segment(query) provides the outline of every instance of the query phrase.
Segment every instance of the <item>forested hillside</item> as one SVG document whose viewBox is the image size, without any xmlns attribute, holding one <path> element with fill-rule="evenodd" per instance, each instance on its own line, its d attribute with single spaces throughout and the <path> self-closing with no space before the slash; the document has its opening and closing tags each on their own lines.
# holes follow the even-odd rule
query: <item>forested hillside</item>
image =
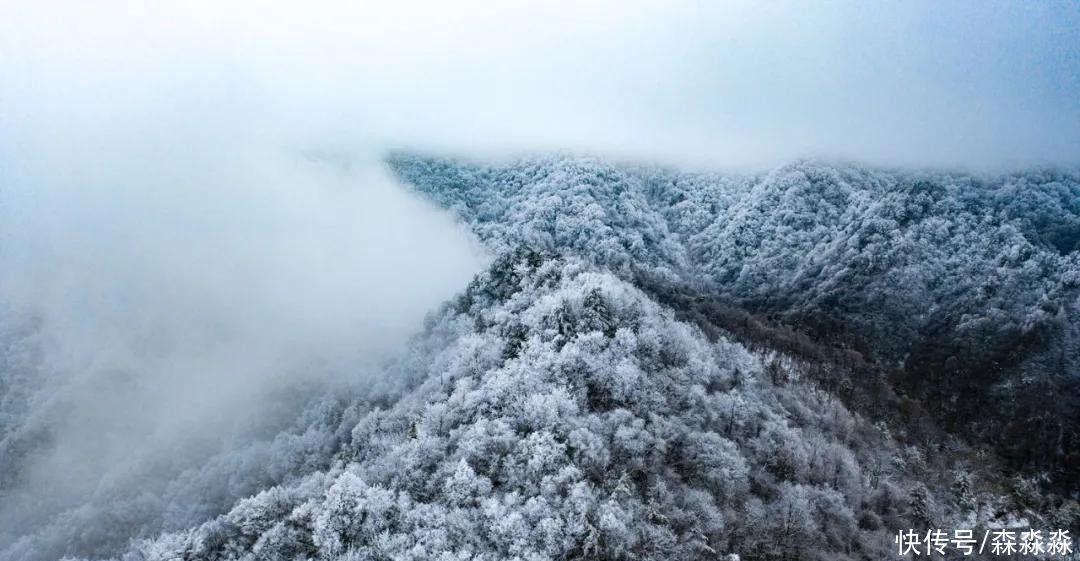
<svg viewBox="0 0 1080 561">
<path fill-rule="evenodd" d="M 692 300 L 793 331 L 817 344 L 846 351 L 855 362 L 872 364 L 890 388 L 925 408 L 944 428 L 992 445 L 1016 468 L 1074 487 L 1080 472 L 1080 175 L 1049 171 L 993 176 L 878 170 L 801 161 L 761 175 L 731 176 L 617 165 L 586 158 L 537 159 L 496 166 L 400 156 L 393 160 L 399 173 L 435 199 L 459 212 L 496 248 L 519 245 L 570 250 L 626 279 L 645 280 L 658 293 L 694 293 Z M 901 414 L 873 396 L 863 396 L 877 419 Z M 863 388 L 877 382 L 858 376 L 837 382 Z"/>
<path fill-rule="evenodd" d="M 103 483 L 76 508 L 34 507 L 19 526 L 0 529 L 2 559 L 245 560 L 342 559 L 488 560 L 605 559 L 875 560 L 896 558 L 895 534 L 900 529 L 1023 527 L 1080 529 L 1080 384 L 1080 175 L 1050 171 L 995 177 L 904 172 L 800 162 L 759 175 L 722 175 L 616 164 L 579 157 L 532 158 L 498 166 L 396 154 L 389 165 L 412 186 L 468 223 L 495 259 L 454 298 L 432 313 L 406 350 L 383 367 L 380 386 L 315 387 L 282 396 L 281 421 L 204 454 L 198 465 L 133 465 L 158 475 L 137 489 Z M 7 322 L 0 385 L 0 471 L 0 500 L 18 498 L 17 475 L 49 437 L 48 420 L 30 415 L 37 347 L 32 324 Z"/>
<path fill-rule="evenodd" d="M 1004 512 L 1023 513 L 1007 496 L 996 493 L 966 460 L 973 455 L 959 443 L 942 455 L 899 443 L 886 428 L 848 410 L 836 397 L 805 378 L 803 364 L 776 352 L 754 352 L 724 337 L 710 338 L 627 283 L 578 260 L 521 249 L 503 257 L 433 319 L 421 339 L 443 343 L 421 347 L 391 368 L 419 384 L 398 402 L 362 417 L 332 456 L 331 467 L 243 500 L 227 514 L 194 528 L 136 545 L 132 558 L 141 559 L 594 559 L 702 559 L 735 552 L 745 559 L 880 559 L 889 556 L 896 527 L 987 523 Z"/>
</svg>

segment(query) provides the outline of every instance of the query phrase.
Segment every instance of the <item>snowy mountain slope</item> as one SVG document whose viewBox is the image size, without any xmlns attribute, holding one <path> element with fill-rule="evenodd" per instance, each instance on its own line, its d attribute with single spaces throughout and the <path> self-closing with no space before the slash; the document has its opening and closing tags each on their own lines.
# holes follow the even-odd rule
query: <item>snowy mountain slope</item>
<svg viewBox="0 0 1080 561">
<path fill-rule="evenodd" d="M 773 353 L 756 353 L 726 339 L 710 341 L 698 328 L 680 321 L 631 285 L 580 261 L 524 250 L 505 256 L 430 323 L 428 335 L 448 344 L 406 358 L 396 367 L 421 372 L 419 386 L 400 401 L 359 421 L 330 467 L 293 484 L 275 487 L 237 505 L 232 511 L 197 528 L 135 545 L 131 559 L 527 559 L 700 559 L 734 552 L 746 559 L 878 559 L 890 554 L 893 527 L 957 520 L 968 501 L 1001 501 L 983 491 L 934 488 L 934 500 L 920 480 L 937 470 L 961 467 L 899 445 L 886 431 L 849 412 L 839 400 L 800 378 L 800 364 Z"/>
<path fill-rule="evenodd" d="M 724 176 L 615 165 L 584 158 L 550 158 L 493 166 L 398 155 L 390 161 L 402 177 L 465 220 L 499 258 L 448 303 L 431 313 L 424 329 L 379 377 L 387 387 L 296 387 L 284 391 L 276 425 L 239 433 L 226 447 L 202 451 L 199 462 L 165 466 L 134 463 L 154 475 L 135 488 L 104 482 L 78 506 L 44 511 L 0 531 L 0 559 L 248 560 L 295 559 L 699 559 L 735 554 L 744 560 L 881 559 L 895 555 L 894 532 L 908 528 L 979 528 L 1021 518 L 1040 527 L 1080 526 L 1073 472 L 1076 434 L 1080 184 L 1076 175 L 1047 173 L 989 179 L 875 171 L 802 162 L 759 176 Z M 1 384 L 0 465 L 23 461 L 28 442 L 48 436 L 48 417 L 27 424 L 24 395 Z M 18 389 L 17 371 L 34 368 L 34 333 L 4 324 L 10 333 L 3 381 Z M 18 489 L 0 479 L 0 500 Z M 1021 432 L 1028 440 L 987 438 Z"/>
<path fill-rule="evenodd" d="M 929 408 L 944 426 L 995 445 L 1018 469 L 1047 473 L 1063 485 L 1080 477 L 1080 331 L 1080 177 L 1076 173 L 1044 171 L 991 177 L 939 173 L 887 171 L 800 161 L 757 176 L 720 175 L 620 165 L 579 157 L 531 159 L 496 166 L 402 155 L 391 158 L 401 176 L 464 217 L 496 248 L 522 243 L 571 250 L 631 280 L 646 276 L 665 290 L 691 290 L 703 299 L 746 311 L 769 322 L 785 326 L 826 345 L 854 351 L 881 370 L 900 393 L 937 406 Z"/>
</svg>

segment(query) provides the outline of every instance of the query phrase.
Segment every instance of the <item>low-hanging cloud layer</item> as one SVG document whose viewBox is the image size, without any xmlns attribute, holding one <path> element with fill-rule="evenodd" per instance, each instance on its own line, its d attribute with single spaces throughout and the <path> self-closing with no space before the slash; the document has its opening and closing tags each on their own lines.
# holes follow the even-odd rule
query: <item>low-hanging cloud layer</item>
<svg viewBox="0 0 1080 561">
<path fill-rule="evenodd" d="M 473 238 L 446 213 L 407 191 L 378 162 L 348 160 L 319 151 L 291 151 L 251 137 L 236 145 L 163 114 L 168 126 L 87 133 L 88 139 L 64 139 L 26 152 L 26 157 L 11 166 L 0 195 L 0 345 L 0 474 L 0 554 L 15 538 L 88 501 L 135 489 L 150 490 L 226 448 L 290 422 L 306 397 L 331 388 L 360 388 L 371 396 L 396 383 L 378 378 L 378 366 L 419 329 L 426 314 L 465 285 L 486 259 Z"/>
<path fill-rule="evenodd" d="M 1077 163 L 1080 153 L 1080 8 L 1074 3 L 903 2 L 897 3 L 614 2 L 548 3 L 476 0 L 455 4 L 419 1 L 334 3 L 188 2 L 165 6 L 120 2 L 17 2 L 3 10 L 4 102 L 14 120 L 43 118 L 66 134 L 102 124 L 128 129 L 131 107 L 186 115 L 214 133 L 283 133 L 292 140 L 425 146 L 458 151 L 584 150 L 721 167 L 771 164 L 797 157 L 836 157 L 887 164 L 991 168 Z"/>
</svg>

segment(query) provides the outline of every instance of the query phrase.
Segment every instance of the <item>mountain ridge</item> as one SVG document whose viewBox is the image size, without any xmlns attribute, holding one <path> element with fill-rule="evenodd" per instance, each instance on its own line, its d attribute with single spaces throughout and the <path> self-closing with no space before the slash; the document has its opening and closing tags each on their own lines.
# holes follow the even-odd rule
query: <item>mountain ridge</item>
<svg viewBox="0 0 1080 561">
<path fill-rule="evenodd" d="M 802 162 L 754 176 L 690 173 L 571 157 L 537 158 L 494 165 L 398 154 L 388 164 L 420 193 L 458 214 L 497 258 L 460 293 L 432 313 L 406 350 L 384 367 L 381 388 L 308 388 L 298 394 L 300 411 L 274 435 L 259 435 L 175 476 L 160 494 L 109 488 L 13 540 L 0 556 L 21 561 L 57 559 L 173 560 L 412 559 L 695 559 L 728 556 L 749 561 L 881 559 L 895 554 L 895 533 L 903 529 L 1021 527 L 1079 529 L 1080 513 L 1074 484 L 1078 353 L 1069 346 L 1080 339 L 1080 179 L 1068 173 L 1001 178 L 973 195 L 973 176 L 931 178 Z M 1023 433 L 1026 440 L 993 442 L 992 435 Z"/>
</svg>

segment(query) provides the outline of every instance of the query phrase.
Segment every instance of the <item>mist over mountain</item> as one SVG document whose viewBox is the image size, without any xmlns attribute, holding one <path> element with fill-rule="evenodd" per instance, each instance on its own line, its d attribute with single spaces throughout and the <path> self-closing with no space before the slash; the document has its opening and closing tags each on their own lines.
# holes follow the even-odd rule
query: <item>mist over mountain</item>
<svg viewBox="0 0 1080 561">
<path fill-rule="evenodd" d="M 463 220 L 497 259 L 429 316 L 421 332 L 364 379 L 385 382 L 289 385 L 276 399 L 274 419 L 247 425 L 172 467 L 134 463 L 92 493 L 46 507 L 20 502 L 38 456 L 55 446 L 62 416 L 44 416 L 33 383 L 41 368 L 42 324 L 6 321 L 3 453 L 7 533 L 4 555 L 12 559 L 378 559 L 625 559 L 689 559 L 734 554 L 743 559 L 879 559 L 895 554 L 895 532 L 912 527 L 1077 526 L 1077 314 L 1080 308 L 1080 174 L 1049 170 L 1001 175 L 911 172 L 801 161 L 760 174 L 715 174 L 563 156 L 487 164 L 398 153 L 387 161 L 398 177 Z M 109 392 L 142 391 L 118 381 Z"/>
<path fill-rule="evenodd" d="M 304 2 L 0 1 L 0 561 L 623 560 L 825 561 L 907 559 L 900 533 L 954 532 L 1031 534 L 1080 529 L 1080 4 L 1075 1 L 827 3 L 673 0 Z"/>
<path fill-rule="evenodd" d="M 0 224 L 0 299 L 2 303 L 0 373 L 0 558 L 54 559 L 64 554 L 101 555 L 118 551 L 130 538 L 191 526 L 225 510 L 236 500 L 323 465 L 331 449 L 308 455 L 306 447 L 332 447 L 332 441 L 303 439 L 322 413 L 308 410 L 321 399 L 343 400 L 357 392 L 367 400 L 392 392 L 404 381 L 385 375 L 380 364 L 400 351 L 431 309 L 458 291 L 489 259 L 470 234 L 445 213 L 408 191 L 379 163 L 359 163 L 351 169 L 318 158 L 249 146 L 243 154 L 213 155 L 199 165 L 160 166 L 142 149 L 84 148 L 82 155 L 105 165 L 77 167 L 75 179 L 54 168 L 34 173 L 33 187 L 16 183 L 0 194 L 7 220 Z M 132 163 L 121 156 L 145 156 Z"/>
</svg>

